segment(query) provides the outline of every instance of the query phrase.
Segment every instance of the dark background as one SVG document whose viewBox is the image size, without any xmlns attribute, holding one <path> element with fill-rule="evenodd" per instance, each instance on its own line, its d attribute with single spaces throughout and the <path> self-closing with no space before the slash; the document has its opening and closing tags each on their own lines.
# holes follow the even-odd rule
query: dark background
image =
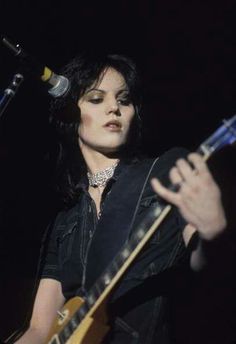
<svg viewBox="0 0 236 344">
<path fill-rule="evenodd" d="M 236 32 L 235 28 L 236 2 L 232 0 L 224 1 L 139 0 L 133 1 L 60 1 L 0 0 L 0 32 L 22 46 L 28 52 L 57 72 L 61 66 L 77 53 L 87 48 L 127 54 L 137 62 L 143 80 L 144 92 L 144 137 L 143 148 L 151 155 L 157 155 L 174 145 L 184 146 L 192 150 L 219 126 L 222 118 L 232 116 L 236 109 Z M 0 337 L 4 338 L 23 323 L 30 305 L 40 246 L 40 241 L 46 225 L 53 216 L 57 208 L 57 200 L 50 187 L 50 172 L 51 166 L 47 158 L 53 139 L 48 123 L 48 109 L 50 98 L 42 84 L 38 80 L 28 77 L 2 118 L 0 124 L 0 254 L 0 292 L 2 307 L 0 325 Z M 7 87 L 14 73 L 18 70 L 19 62 L 5 47 L 0 46 L 0 87 L 1 93 Z M 201 322 L 195 329 L 207 327 L 217 328 L 214 317 L 215 309 L 209 306 L 209 314 L 205 311 L 194 316 L 200 295 L 196 293 L 197 302 L 191 310 L 183 308 L 180 312 L 179 317 L 190 314 L 195 324 Z M 219 164 L 218 174 L 230 168 L 235 156 L 235 150 L 228 152 L 223 164 Z M 179 343 L 195 343 L 196 332 L 189 334 L 180 333 Z M 223 300 L 233 293 L 233 286 L 228 284 L 219 287 Z M 221 314 L 225 304 L 222 300 L 219 304 L 218 294 L 212 302 Z M 207 299 L 213 293 L 210 287 L 204 292 Z M 219 342 L 226 343 L 224 334 Z M 203 285 L 197 282 L 202 290 Z M 228 272 L 232 279 L 232 271 Z"/>
</svg>

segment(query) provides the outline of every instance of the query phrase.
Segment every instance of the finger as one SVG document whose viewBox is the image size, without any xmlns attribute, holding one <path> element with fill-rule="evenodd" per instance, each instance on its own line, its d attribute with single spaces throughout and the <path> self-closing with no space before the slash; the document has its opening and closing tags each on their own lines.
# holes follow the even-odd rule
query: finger
<svg viewBox="0 0 236 344">
<path fill-rule="evenodd" d="M 170 180 L 173 185 L 177 184 L 181 184 L 183 180 L 183 179 L 177 167 L 174 167 L 170 170 L 169 175 Z"/>
<path fill-rule="evenodd" d="M 176 192 L 178 192 L 182 186 L 184 181 L 177 167 L 173 167 L 170 171 L 169 174 L 169 178 L 171 182 L 171 187 L 170 185 L 169 190 Z"/>
<path fill-rule="evenodd" d="M 180 175 L 181 175 L 183 180 L 187 182 L 191 181 L 194 176 L 196 176 L 196 171 L 193 169 L 188 161 L 183 159 L 179 159 L 176 161 L 176 165 Z"/>
<path fill-rule="evenodd" d="M 209 173 L 209 171 L 208 167 L 203 158 L 200 154 L 195 153 L 191 153 L 188 155 L 188 159 L 193 165 L 195 170 L 198 171 L 199 174 L 204 173 Z"/>
<path fill-rule="evenodd" d="M 180 198 L 179 194 L 170 190 L 163 186 L 157 178 L 153 178 L 151 181 L 151 184 L 155 192 L 160 196 L 166 201 L 175 205 L 178 205 Z"/>
</svg>

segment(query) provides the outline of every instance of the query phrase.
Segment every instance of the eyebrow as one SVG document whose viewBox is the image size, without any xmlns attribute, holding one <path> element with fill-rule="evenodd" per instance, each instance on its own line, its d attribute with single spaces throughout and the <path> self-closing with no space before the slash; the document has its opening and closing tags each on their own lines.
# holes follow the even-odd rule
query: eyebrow
<svg viewBox="0 0 236 344">
<path fill-rule="evenodd" d="M 84 94 L 87 94 L 94 91 L 96 92 L 96 91 L 104 94 L 107 92 L 101 89 L 93 88 L 89 90 Z M 117 92 L 118 95 L 124 92 L 129 92 L 128 88 L 126 87 L 127 88 L 123 88 Z"/>
</svg>

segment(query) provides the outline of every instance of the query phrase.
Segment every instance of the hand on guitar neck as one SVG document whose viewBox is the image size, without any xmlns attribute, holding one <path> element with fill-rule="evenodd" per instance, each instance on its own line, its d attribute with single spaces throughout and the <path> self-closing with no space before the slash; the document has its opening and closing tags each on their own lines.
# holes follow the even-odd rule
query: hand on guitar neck
<svg viewBox="0 0 236 344">
<path fill-rule="evenodd" d="M 170 172 L 170 179 L 172 184 L 179 185 L 178 191 L 172 191 L 165 187 L 156 179 L 152 179 L 152 186 L 157 193 L 168 202 L 178 207 L 179 210 L 186 222 L 197 229 L 201 238 L 208 240 L 215 238 L 219 234 L 226 228 L 226 219 L 221 199 L 221 193 L 219 188 L 209 170 L 203 158 L 198 153 L 193 153 L 188 155 L 188 161 L 180 158 Z"/>
<path fill-rule="evenodd" d="M 203 157 L 196 153 L 193 153 L 188 155 L 188 160 L 181 159 L 177 160 L 176 164 L 170 171 L 169 177 L 172 184 L 178 186 L 177 190 L 173 191 L 163 186 L 158 179 L 153 179 L 151 183 L 155 192 L 164 199 L 178 208 L 181 214 L 188 224 L 186 226 L 183 231 L 183 236 L 186 246 L 187 246 L 194 233 L 197 231 L 200 239 L 209 241 L 214 239 L 220 235 L 226 229 L 227 223 L 225 213 L 221 199 L 221 191 L 212 176 Z M 192 252 L 191 261 L 191 267 L 195 270 L 199 270 L 206 263 L 200 240 L 196 249 Z"/>
</svg>

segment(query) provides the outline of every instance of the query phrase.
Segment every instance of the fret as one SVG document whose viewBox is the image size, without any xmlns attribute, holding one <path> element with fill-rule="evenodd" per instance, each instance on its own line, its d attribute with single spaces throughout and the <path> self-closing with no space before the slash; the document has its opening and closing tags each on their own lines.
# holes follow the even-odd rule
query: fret
<svg viewBox="0 0 236 344">
<path fill-rule="evenodd" d="M 104 281 L 102 277 L 102 275 L 96 282 L 94 287 L 96 288 L 97 296 L 101 296 L 100 295 L 104 289 Z"/>
<path fill-rule="evenodd" d="M 73 333 L 76 328 L 78 327 L 79 323 L 77 320 L 77 313 L 79 313 L 79 310 L 70 320 L 62 330 L 59 335 L 60 343 L 63 344 L 67 342 L 67 341 Z"/>
<path fill-rule="evenodd" d="M 75 322 L 76 320 L 79 324 L 81 322 L 89 310 L 90 308 L 90 306 L 86 299 L 82 305 L 80 307 L 77 313 L 76 312 L 76 317 Z"/>
<path fill-rule="evenodd" d="M 119 269 L 120 265 L 119 265 L 117 260 L 116 257 L 115 257 L 111 264 L 108 267 L 104 272 L 101 277 L 100 277 L 96 283 L 96 284 L 98 283 L 100 284 L 101 292 L 105 289 L 105 287 L 109 285 L 112 279 Z"/>
<path fill-rule="evenodd" d="M 203 144 L 198 148 L 197 152 L 202 155 L 205 156 L 205 155 L 207 156 L 211 154 L 211 151 L 207 145 Z"/>
<path fill-rule="evenodd" d="M 90 307 L 95 303 L 98 298 L 102 293 L 107 286 L 108 286 L 119 269 L 120 266 L 116 260 L 116 257 L 112 262 L 100 277 L 96 282 L 92 288 L 90 290 L 86 299 Z"/>
<path fill-rule="evenodd" d="M 93 291 L 94 288 L 92 288 L 89 292 L 88 297 L 87 295 L 86 300 L 90 307 L 93 306 L 96 301 L 97 297 Z"/>
<path fill-rule="evenodd" d="M 138 231 L 134 232 L 130 238 L 129 245 L 130 249 L 130 253 L 132 253 L 132 252 L 136 247 L 139 242 L 140 242 L 141 238 L 139 238 Z"/>
<path fill-rule="evenodd" d="M 117 260 L 116 262 L 116 257 L 111 263 L 107 270 L 105 271 L 109 270 L 110 273 L 114 276 L 118 271 L 120 267 L 118 264 Z"/>
<path fill-rule="evenodd" d="M 80 309 L 83 307 L 81 307 L 73 316 L 70 321 L 72 332 L 76 329 L 82 319 L 83 318 L 78 317 L 77 314 L 80 313 Z"/>
<path fill-rule="evenodd" d="M 153 214 L 155 218 L 159 216 L 164 208 L 165 208 L 165 205 L 163 204 L 158 203 L 154 210 L 154 214 Z"/>
<path fill-rule="evenodd" d="M 63 328 L 62 332 L 66 341 L 67 341 L 73 332 L 71 330 L 70 326 L 70 322 Z"/>
<path fill-rule="evenodd" d="M 59 343 L 61 344 L 65 344 L 67 339 L 65 338 L 64 329 L 59 333 Z"/>
<path fill-rule="evenodd" d="M 128 245 L 125 245 L 125 246 L 121 251 L 119 255 L 119 258 L 121 258 L 121 263 L 122 263 L 128 258 L 131 253 L 131 251 Z"/>
<path fill-rule="evenodd" d="M 142 221 L 139 227 L 140 228 L 142 228 L 147 232 L 150 227 L 155 219 L 159 216 L 164 208 L 165 208 L 166 204 L 158 202 L 155 206 L 156 207 L 151 208 L 149 212 L 148 213 L 147 217 Z M 139 229 L 138 230 L 134 233 L 138 232 Z"/>
<path fill-rule="evenodd" d="M 130 255 L 132 251 L 131 252 L 130 246 L 126 243 L 121 250 L 117 255 L 115 258 L 116 264 L 118 268 L 119 271 L 119 266 L 120 268 L 127 259 Z"/>
<path fill-rule="evenodd" d="M 230 142 L 232 138 L 232 137 L 231 133 L 227 132 L 221 137 L 219 139 L 218 137 L 213 140 L 209 140 L 205 143 L 200 146 L 200 148 L 203 152 L 204 153 L 208 155 L 212 154 L 214 151 L 218 150 L 222 147 L 227 143 L 231 143 Z"/>
<path fill-rule="evenodd" d="M 90 308 L 91 308 L 101 294 L 104 289 L 104 284 L 102 280 L 102 278 L 99 278 L 94 285 L 90 290 L 87 297 L 86 296 L 86 300 Z"/>
<path fill-rule="evenodd" d="M 146 233 L 145 229 L 143 228 L 139 228 L 135 234 L 135 236 L 138 241 L 142 239 Z"/>
<path fill-rule="evenodd" d="M 105 273 L 102 277 L 104 282 L 105 287 L 106 286 L 109 285 L 112 279 L 112 274 L 111 276 L 110 272 Z"/>
<path fill-rule="evenodd" d="M 233 141 L 230 141 L 230 145 L 231 144 L 235 141 L 236 137 L 236 114 L 235 116 L 228 120 L 223 120 L 224 125 L 228 130 L 231 134 L 234 139 Z"/>
<path fill-rule="evenodd" d="M 148 227 L 150 227 L 156 217 L 155 215 L 155 211 L 153 209 L 149 211 L 147 218 L 143 220 L 141 224 L 135 232 L 131 235 L 129 243 L 130 249 L 130 253 L 133 251 L 143 238 L 146 234 L 148 230 Z"/>
<path fill-rule="evenodd" d="M 198 150 L 199 152 L 204 154 L 205 155 L 209 155 L 213 153 L 214 151 L 218 150 L 224 146 L 230 144 L 234 143 L 234 142 L 236 138 L 236 115 L 231 118 L 231 119 L 223 121 L 223 125 L 217 130 L 205 141 L 201 144 Z"/>
</svg>

